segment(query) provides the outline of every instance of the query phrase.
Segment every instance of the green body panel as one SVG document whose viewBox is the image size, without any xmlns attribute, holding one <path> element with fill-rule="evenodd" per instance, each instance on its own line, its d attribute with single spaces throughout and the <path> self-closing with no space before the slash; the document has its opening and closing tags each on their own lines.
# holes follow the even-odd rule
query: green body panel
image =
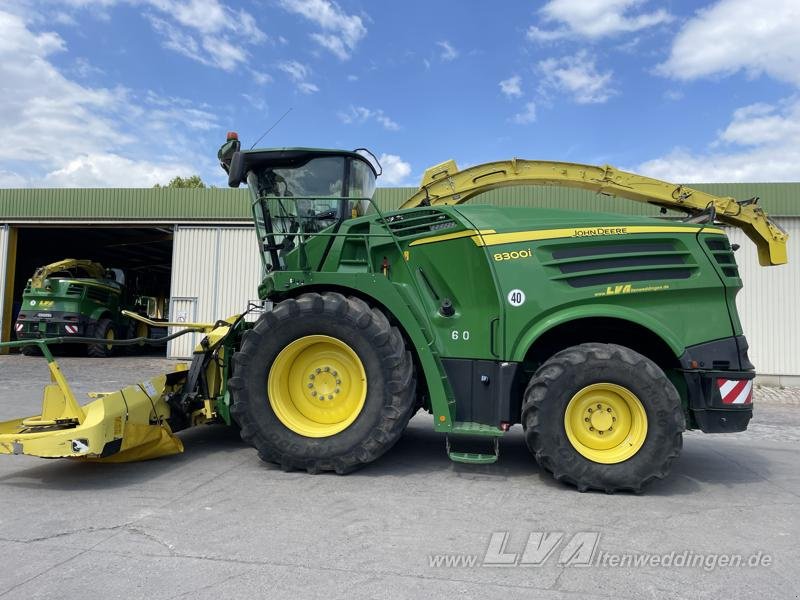
<svg viewBox="0 0 800 600">
<path fill-rule="evenodd" d="M 725 236 L 715 228 L 645 217 L 475 205 L 454 207 L 418 208 L 382 216 L 375 214 L 344 221 L 335 234 L 333 227 L 311 237 L 285 255 L 285 270 L 270 272 L 260 288 L 260 297 L 276 301 L 308 291 L 338 290 L 362 296 L 383 307 L 403 330 L 415 348 L 426 381 L 437 430 L 454 432 L 455 402 L 440 359 L 447 357 L 522 362 L 537 339 L 552 327 L 598 316 L 632 322 L 653 332 L 679 357 L 688 346 L 741 334 L 734 299 L 742 281 L 725 275 L 706 244 L 706 239 L 725 240 Z M 632 270 L 641 274 L 643 266 L 599 262 L 576 273 L 571 266 L 610 256 L 612 261 L 629 257 L 655 263 L 636 281 L 626 280 Z M 525 293 L 525 302 L 514 307 L 507 296 L 515 289 Z M 440 314 L 443 299 L 450 299 L 455 310 L 451 317 Z M 585 228 L 577 237 L 552 231 Z M 505 241 L 504 234 L 533 238 L 521 241 Z M 576 252 L 590 255 L 562 258 Z M 585 285 L 598 277 L 602 282 Z M 592 255 L 600 247 L 601 256 Z"/>
<path fill-rule="evenodd" d="M 50 331 L 47 326 L 52 317 L 38 317 L 40 313 L 54 315 L 54 323 L 62 313 L 83 318 L 81 324 L 86 323 L 91 326 L 102 318 L 109 318 L 120 333 L 132 322 L 121 314 L 121 310 L 132 310 L 136 308 L 125 298 L 125 289 L 113 280 L 80 278 L 54 278 L 45 279 L 45 285 L 41 288 L 34 288 L 28 285 L 23 293 L 20 313 L 26 317 L 17 321 L 24 324 L 25 329 L 19 337 L 29 337 L 34 334 L 62 335 L 63 331 Z"/>
<path fill-rule="evenodd" d="M 588 317 L 620 318 L 641 325 L 654 332 L 670 346 L 677 356 L 688 346 L 733 335 L 725 290 L 717 272 L 697 239 L 698 226 L 686 226 L 687 234 L 652 233 L 564 238 L 525 242 L 515 242 L 491 246 L 487 259 L 493 263 L 502 298 L 515 288 L 525 293 L 525 303 L 517 308 L 504 301 L 503 360 L 521 361 L 533 341 L 550 328 L 562 323 Z M 673 265 L 655 265 L 652 278 L 630 283 L 630 288 L 613 281 L 582 287 L 570 287 L 557 265 L 569 264 L 553 258 L 555 252 L 585 248 L 601 248 L 607 244 L 619 245 L 664 244 L 673 248 L 670 252 L 679 252 L 692 274 L 686 280 L 661 275 L 658 267 Z M 643 226 L 677 226 L 660 220 L 596 213 L 571 214 L 560 211 L 540 211 L 517 208 L 500 209 L 486 206 L 459 207 L 459 212 L 478 229 L 494 228 L 498 233 L 541 229 Z M 494 261 L 494 255 L 530 249 L 530 258 Z M 625 267 L 591 271 L 599 274 L 615 272 L 624 273 Z M 652 250 L 643 255 L 654 256 Z M 576 263 L 586 259 L 578 256 Z"/>
<path fill-rule="evenodd" d="M 37 311 L 42 310 L 75 313 L 97 320 L 105 313 L 109 313 L 113 321 L 115 313 L 119 320 L 119 312 L 122 308 L 122 288 L 117 284 L 109 280 L 100 280 L 77 278 L 56 278 L 45 280 L 45 288 L 40 289 L 27 287 L 23 294 L 22 311 Z"/>
</svg>

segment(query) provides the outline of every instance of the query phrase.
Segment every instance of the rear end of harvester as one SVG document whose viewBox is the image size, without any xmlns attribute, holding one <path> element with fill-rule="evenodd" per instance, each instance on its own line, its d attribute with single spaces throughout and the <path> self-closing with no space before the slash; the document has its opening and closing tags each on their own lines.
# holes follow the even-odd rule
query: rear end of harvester
<svg viewBox="0 0 800 600">
<path fill-rule="evenodd" d="M 139 459 L 179 451 L 173 431 L 206 422 L 236 423 L 261 458 L 287 469 L 347 473 L 379 458 L 397 442 L 411 417 L 420 409 L 430 413 L 450 460 L 484 465 L 498 461 L 502 436 L 519 423 L 534 459 L 557 479 L 583 490 L 638 491 L 651 481 L 665 477 L 681 449 L 683 430 L 696 428 L 708 433 L 744 431 L 751 417 L 754 370 L 734 302 L 741 281 L 732 248 L 718 219 L 742 227 L 758 245 L 760 257 L 770 264 L 785 262 L 785 234 L 759 209 L 727 199 L 692 198 L 693 190 L 603 168 L 557 163 L 495 163 L 459 172 L 452 161 L 428 171 L 418 193 L 398 211 L 382 214 L 371 201 L 379 166 L 370 153 L 304 148 L 242 151 L 233 135 L 218 155 L 233 187 L 247 183 L 266 276 L 258 292 L 269 308 L 252 324 L 239 315 L 213 324 L 193 324 L 209 334 L 197 348 L 190 368 L 140 386 L 139 433 L 151 432 L 150 451 L 136 455 L 137 441 L 125 442 L 126 421 L 98 418 L 102 433 L 90 447 L 58 454 L 29 451 L 26 424 L 59 423 L 56 413 L 76 411 L 54 391 L 48 412 L 25 421 L 0 424 L 0 452 L 112 459 Z M 685 210 L 691 218 L 683 221 L 594 213 L 462 204 L 476 193 L 522 180 L 608 191 L 618 185 L 624 197 Z M 73 421 L 58 432 L 67 448 L 88 421 Z"/>
</svg>

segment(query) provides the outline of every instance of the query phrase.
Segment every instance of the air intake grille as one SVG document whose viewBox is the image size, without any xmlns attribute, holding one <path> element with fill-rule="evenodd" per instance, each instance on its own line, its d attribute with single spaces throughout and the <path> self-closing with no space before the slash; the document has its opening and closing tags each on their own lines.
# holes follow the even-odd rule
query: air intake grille
<svg viewBox="0 0 800 600">
<path fill-rule="evenodd" d="M 688 279 L 697 265 L 689 261 L 691 257 L 690 252 L 683 250 L 677 250 L 672 242 L 651 242 L 583 245 L 555 249 L 552 253 L 553 260 L 544 264 L 555 268 L 558 272 L 551 279 L 562 280 L 576 288 L 592 286 L 637 282 L 651 280 Z"/>
<path fill-rule="evenodd" d="M 109 302 L 110 295 L 109 292 L 93 287 L 87 287 L 87 291 L 86 294 L 88 298 L 102 304 L 105 304 Z"/>
<path fill-rule="evenodd" d="M 725 236 L 718 238 L 709 238 L 704 241 L 707 246 L 726 277 L 739 278 L 739 271 L 729 241 Z"/>
<path fill-rule="evenodd" d="M 411 213 L 391 216 L 386 218 L 384 222 L 391 231 L 399 238 L 404 238 L 420 234 L 449 229 L 455 227 L 456 223 L 449 215 L 433 210 L 426 210 Z"/>
</svg>

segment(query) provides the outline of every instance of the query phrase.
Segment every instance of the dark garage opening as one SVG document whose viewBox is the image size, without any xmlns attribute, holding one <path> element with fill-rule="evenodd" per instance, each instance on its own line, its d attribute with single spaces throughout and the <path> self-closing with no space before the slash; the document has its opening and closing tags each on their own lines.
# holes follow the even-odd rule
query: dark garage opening
<svg viewBox="0 0 800 600">
<path fill-rule="evenodd" d="M 121 269 L 125 275 L 125 284 L 139 295 L 163 299 L 164 306 L 169 306 L 173 245 L 173 230 L 171 226 L 146 227 L 97 227 L 31 227 L 19 226 L 18 231 L 14 284 L 13 307 L 12 314 L 15 321 L 20 310 L 22 297 L 27 281 L 38 267 L 66 259 L 86 259 L 98 262 L 108 269 Z M 165 355 L 165 347 L 159 346 L 154 350 L 154 354 Z"/>
</svg>

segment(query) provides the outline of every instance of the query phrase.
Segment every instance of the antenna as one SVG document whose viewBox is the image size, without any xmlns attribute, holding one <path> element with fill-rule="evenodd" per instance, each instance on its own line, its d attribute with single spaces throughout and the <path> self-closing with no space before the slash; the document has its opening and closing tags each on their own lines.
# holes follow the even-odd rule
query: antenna
<svg viewBox="0 0 800 600">
<path fill-rule="evenodd" d="M 290 107 L 277 121 L 262 134 L 251 147 L 250 150 L 251 150 L 273 129 L 293 110 L 293 107 Z"/>
</svg>

